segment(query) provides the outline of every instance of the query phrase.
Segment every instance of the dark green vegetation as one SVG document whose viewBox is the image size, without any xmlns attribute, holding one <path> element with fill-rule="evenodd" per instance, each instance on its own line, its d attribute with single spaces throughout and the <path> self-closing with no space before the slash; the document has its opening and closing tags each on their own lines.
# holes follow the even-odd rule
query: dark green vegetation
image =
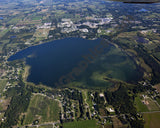
<svg viewBox="0 0 160 128">
<path fill-rule="evenodd" d="M 127 119 L 130 123 L 131 127 L 140 128 L 144 127 L 143 126 L 143 120 L 141 120 L 137 117 L 137 113 L 136 108 L 135 108 L 133 103 L 134 101 L 134 96 L 129 96 L 127 89 L 121 85 L 117 91 L 113 92 L 111 92 L 107 91 L 105 94 L 106 98 L 108 102 L 108 104 L 111 104 L 115 109 L 117 115 L 122 114 L 126 114 L 127 118 Z M 133 119 L 135 120 L 132 120 Z"/>
<path fill-rule="evenodd" d="M 96 121 L 94 120 L 85 120 L 87 121 L 83 121 L 73 122 L 65 123 L 63 124 L 63 128 L 97 128 Z"/>
<path fill-rule="evenodd" d="M 75 113 L 74 113 L 77 120 L 79 120 L 81 117 L 82 119 L 85 113 L 84 112 L 84 103 L 83 99 L 82 94 L 80 91 L 76 90 L 74 90 L 71 94 L 70 90 L 65 90 L 61 92 L 62 94 L 63 96 L 64 94 L 64 99 L 62 100 L 64 103 L 63 107 L 64 111 L 64 118 L 68 118 L 68 122 L 70 120 L 72 120 L 73 114 L 73 112 L 67 114 L 66 112 L 69 110 L 70 112 L 70 108 L 73 106 L 71 106 L 73 101 L 74 105 L 75 103 L 74 111 L 75 109 Z M 60 120 L 63 122 L 66 122 L 64 121 Z"/>
<path fill-rule="evenodd" d="M 26 112 L 26 111 L 28 107 L 31 95 L 31 91 L 26 89 L 24 84 L 21 80 L 18 85 L 22 87 L 17 87 L 9 89 L 6 93 L 7 98 L 8 97 L 12 96 L 12 98 L 10 104 L 7 109 L 4 116 L 6 117 L 6 119 L 3 123 L 2 122 L 0 126 L 3 128 L 7 128 L 17 124 L 19 120 L 19 115 L 22 113 Z M 24 121 L 22 120 L 21 120 L 22 122 Z"/>
</svg>

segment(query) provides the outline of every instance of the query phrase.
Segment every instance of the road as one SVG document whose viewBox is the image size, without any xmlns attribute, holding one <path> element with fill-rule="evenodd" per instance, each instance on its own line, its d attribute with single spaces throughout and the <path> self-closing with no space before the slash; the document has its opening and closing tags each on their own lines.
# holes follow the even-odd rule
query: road
<svg viewBox="0 0 160 128">
<path fill-rule="evenodd" d="M 149 113 L 156 113 L 160 112 L 160 111 L 152 111 L 150 112 L 141 112 L 142 114 Z"/>
<path fill-rule="evenodd" d="M 54 128 L 55 124 L 61 123 L 58 121 L 56 122 L 51 122 L 43 124 L 32 125 L 32 124 L 21 127 L 22 128 L 26 128 L 26 126 L 29 127 L 35 127 L 40 128 L 38 127 L 43 126 L 52 125 L 53 127 Z"/>
</svg>

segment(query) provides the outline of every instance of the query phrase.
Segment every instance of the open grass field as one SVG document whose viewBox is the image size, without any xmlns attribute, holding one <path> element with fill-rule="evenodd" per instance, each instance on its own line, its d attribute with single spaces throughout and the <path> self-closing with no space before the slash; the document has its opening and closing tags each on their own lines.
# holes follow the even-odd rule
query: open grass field
<svg viewBox="0 0 160 128">
<path fill-rule="evenodd" d="M 144 128 L 159 128 L 160 126 L 160 113 L 146 113 L 143 115 L 145 122 Z"/>
<path fill-rule="evenodd" d="M 43 29 L 37 29 L 35 33 L 34 32 L 34 37 L 41 38 L 46 38 L 46 40 L 50 29 L 49 28 L 45 28 Z"/>
<path fill-rule="evenodd" d="M 31 20 L 39 20 L 43 18 L 40 16 L 36 16 L 31 18 L 33 19 Z"/>
<path fill-rule="evenodd" d="M 63 128 L 97 128 L 96 121 L 94 120 L 86 120 L 82 121 L 74 122 L 65 123 L 63 124 Z"/>
<path fill-rule="evenodd" d="M 0 80 L 0 93 L 2 93 L 3 89 L 4 89 L 7 82 L 6 80 Z"/>
<path fill-rule="evenodd" d="M 146 105 L 142 103 L 142 102 L 139 96 L 135 98 L 135 104 L 138 112 L 145 112 L 149 111 Z"/>
<path fill-rule="evenodd" d="M 18 18 L 14 18 L 10 20 L 9 19 L 8 24 L 16 24 L 17 23 L 22 19 Z"/>
<path fill-rule="evenodd" d="M 36 120 L 40 121 L 39 122 L 39 124 L 41 124 L 45 122 L 53 122 L 59 120 L 59 115 L 60 109 L 58 101 L 52 100 L 54 99 L 50 99 L 47 97 L 43 96 L 39 94 L 40 95 L 33 95 L 33 96 L 30 102 L 26 115 L 24 120 L 24 124 L 31 124 Z"/>
<path fill-rule="evenodd" d="M 3 29 L 5 30 L 0 30 L 0 38 L 4 36 L 9 30 L 10 29 Z"/>
</svg>

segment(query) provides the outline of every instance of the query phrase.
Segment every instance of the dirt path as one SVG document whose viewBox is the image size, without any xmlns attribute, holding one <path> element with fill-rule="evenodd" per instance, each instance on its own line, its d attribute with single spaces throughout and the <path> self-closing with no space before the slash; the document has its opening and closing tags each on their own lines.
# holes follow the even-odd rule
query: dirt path
<svg viewBox="0 0 160 128">
<path fill-rule="evenodd" d="M 21 127 L 19 128 L 26 128 L 26 126 L 29 127 L 35 127 L 39 128 L 41 126 L 53 125 L 53 128 L 54 128 L 55 124 L 61 123 L 59 122 L 51 122 L 42 124 L 34 125 L 30 125 L 32 124 Z"/>
</svg>

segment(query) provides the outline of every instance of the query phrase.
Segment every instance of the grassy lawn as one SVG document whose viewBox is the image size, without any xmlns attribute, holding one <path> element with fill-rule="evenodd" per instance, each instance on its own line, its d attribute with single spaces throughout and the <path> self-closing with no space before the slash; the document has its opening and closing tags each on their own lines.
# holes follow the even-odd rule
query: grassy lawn
<svg viewBox="0 0 160 128">
<path fill-rule="evenodd" d="M 159 128 L 160 124 L 160 113 L 146 113 L 142 116 L 144 116 L 145 122 L 144 128 Z"/>
<path fill-rule="evenodd" d="M 7 22 L 10 24 L 14 24 L 18 23 L 21 19 L 17 18 L 14 18 L 9 21 Z"/>
<path fill-rule="evenodd" d="M 9 30 L 10 29 L 7 29 L 0 31 L 0 38 L 4 36 Z"/>
<path fill-rule="evenodd" d="M 82 121 L 74 122 L 65 123 L 63 124 L 63 128 L 97 128 L 96 121 L 94 120 L 86 120 Z"/>
<path fill-rule="evenodd" d="M 146 105 L 142 103 L 142 102 L 139 96 L 135 98 L 135 102 L 136 106 L 138 112 L 145 112 L 149 111 Z"/>
<path fill-rule="evenodd" d="M 0 80 L 0 93 L 2 93 L 2 92 L 5 87 L 7 81 L 5 80 Z"/>
<path fill-rule="evenodd" d="M 59 116 L 60 108 L 58 102 L 52 99 L 50 99 L 44 96 L 40 95 L 34 95 L 31 100 L 28 108 L 26 116 L 24 122 L 24 124 L 31 124 L 34 122 L 32 121 L 38 120 L 39 122 L 39 124 L 41 124 L 45 122 L 53 122 L 59 120 Z"/>
</svg>

